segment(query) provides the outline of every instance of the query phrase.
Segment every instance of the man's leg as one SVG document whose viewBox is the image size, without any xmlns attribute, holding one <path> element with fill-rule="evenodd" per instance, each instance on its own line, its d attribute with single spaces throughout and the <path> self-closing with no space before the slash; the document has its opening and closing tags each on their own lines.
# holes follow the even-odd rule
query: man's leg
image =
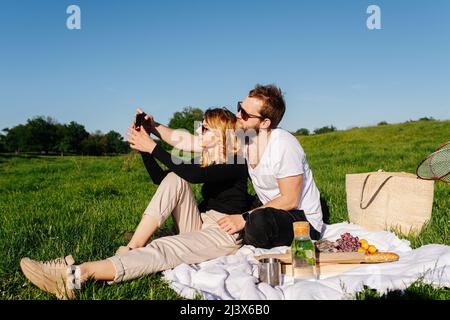
<svg viewBox="0 0 450 320">
<path fill-rule="evenodd" d="M 273 208 L 264 208 L 256 210 L 250 214 L 245 225 L 243 242 L 246 244 L 261 248 L 270 248 L 278 246 L 290 246 L 294 237 L 293 228 L 293 223 L 297 221 L 307 221 L 303 211 L 296 210 L 290 212 Z M 313 240 L 318 240 L 321 234 L 311 226 L 310 229 L 310 235 Z"/>
</svg>

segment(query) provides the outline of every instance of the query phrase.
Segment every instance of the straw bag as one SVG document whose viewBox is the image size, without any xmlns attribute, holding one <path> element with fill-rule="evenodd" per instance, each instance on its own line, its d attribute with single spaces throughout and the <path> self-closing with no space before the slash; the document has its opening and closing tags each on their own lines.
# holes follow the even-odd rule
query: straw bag
<svg viewBox="0 0 450 320">
<path fill-rule="evenodd" d="M 406 234 L 410 232 L 418 232 L 422 227 L 431 217 L 434 192 L 434 181 L 428 181 L 419 179 L 413 174 L 401 172 L 384 172 L 381 169 L 377 172 L 354 174 L 346 174 L 346 185 L 347 207 L 350 222 L 361 226 L 368 230 L 388 230 L 392 228 Z"/>
</svg>

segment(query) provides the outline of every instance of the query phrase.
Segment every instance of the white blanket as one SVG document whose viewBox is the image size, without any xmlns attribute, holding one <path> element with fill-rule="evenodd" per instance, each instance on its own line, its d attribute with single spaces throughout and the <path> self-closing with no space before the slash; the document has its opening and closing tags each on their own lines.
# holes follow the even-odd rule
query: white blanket
<svg viewBox="0 0 450 320">
<path fill-rule="evenodd" d="M 334 241 L 346 232 L 367 240 L 381 251 L 388 251 L 397 253 L 400 257 L 399 261 L 379 264 L 366 264 L 336 276 L 323 277 L 315 281 L 304 281 L 293 284 L 286 275 L 281 285 L 274 287 L 258 281 L 258 262 L 254 259 L 255 255 L 266 253 L 284 253 L 288 247 L 279 247 L 268 250 L 256 248 L 249 246 L 243 246 L 236 254 L 222 257 L 195 265 L 182 264 L 173 269 L 164 271 L 164 278 L 176 292 L 185 297 L 191 299 L 199 295 L 205 299 L 272 299 L 353 299 L 356 293 L 363 290 L 363 286 L 367 286 L 383 294 L 391 290 L 403 290 L 419 279 L 424 283 L 431 284 L 436 287 L 450 287 L 450 246 L 431 244 L 412 250 L 409 241 L 400 239 L 394 234 L 386 231 L 378 232 L 367 231 L 356 225 L 347 223 L 340 223 L 331 225 L 327 225 L 322 238 Z"/>
</svg>

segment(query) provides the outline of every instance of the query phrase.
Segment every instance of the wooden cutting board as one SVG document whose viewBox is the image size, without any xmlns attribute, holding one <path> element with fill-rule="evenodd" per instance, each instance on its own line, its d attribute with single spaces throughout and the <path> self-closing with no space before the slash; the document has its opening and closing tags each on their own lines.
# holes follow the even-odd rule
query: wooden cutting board
<svg viewBox="0 0 450 320">
<path fill-rule="evenodd" d="M 382 253 L 367 255 L 361 252 L 340 252 L 338 253 L 319 253 L 317 261 L 317 270 L 320 276 L 328 276 L 337 275 L 351 270 L 360 266 L 364 263 L 379 263 L 399 260 L 399 256 L 394 253 Z M 283 274 L 291 274 L 292 270 L 292 260 L 291 251 L 289 250 L 283 254 L 267 254 L 256 256 L 254 257 L 258 260 L 266 258 L 276 258 L 280 260 Z"/>
<path fill-rule="evenodd" d="M 378 252 L 371 254 L 366 254 L 362 252 L 347 252 L 329 253 L 325 253 L 319 252 L 317 258 L 317 263 L 349 264 L 372 263 L 380 263 L 391 262 L 399 260 L 399 256 L 397 254 L 390 252 Z M 283 263 L 287 264 L 291 263 L 291 252 L 289 249 L 286 253 L 282 254 L 266 254 L 254 257 L 258 260 L 265 258 L 275 258 L 279 259 Z"/>
<path fill-rule="evenodd" d="M 362 266 L 362 264 L 317 264 L 316 269 L 317 274 L 319 275 L 319 279 L 326 277 L 334 276 L 350 271 L 354 269 Z M 282 264 L 281 266 L 281 270 L 282 274 L 288 275 L 291 276 L 292 274 L 292 264 Z"/>
<path fill-rule="evenodd" d="M 323 263 L 346 264 L 356 264 L 363 263 L 366 261 L 364 253 L 360 252 L 350 252 L 346 253 L 319 253 L 318 257 L 317 262 L 323 264 Z M 259 256 L 255 256 L 256 260 L 260 260 L 264 258 L 275 258 L 279 259 L 282 263 L 287 264 L 292 264 L 292 259 L 291 252 L 290 250 L 283 254 L 264 254 Z"/>
</svg>

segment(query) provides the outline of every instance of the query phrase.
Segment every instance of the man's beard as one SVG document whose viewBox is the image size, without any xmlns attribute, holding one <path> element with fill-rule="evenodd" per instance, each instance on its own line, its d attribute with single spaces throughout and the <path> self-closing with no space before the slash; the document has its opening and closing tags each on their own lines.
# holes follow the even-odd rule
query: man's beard
<svg viewBox="0 0 450 320">
<path fill-rule="evenodd" d="M 243 120 L 239 120 L 237 121 L 238 127 L 238 129 L 243 130 L 245 132 L 253 129 L 257 136 L 258 135 L 260 130 L 259 127 L 260 126 L 250 127 L 246 126 L 244 121 Z"/>
<path fill-rule="evenodd" d="M 245 145 L 252 144 L 258 136 L 261 129 L 257 128 L 249 128 L 244 125 L 242 125 L 236 130 L 236 134 L 238 138 L 241 142 L 241 148 Z"/>
</svg>

